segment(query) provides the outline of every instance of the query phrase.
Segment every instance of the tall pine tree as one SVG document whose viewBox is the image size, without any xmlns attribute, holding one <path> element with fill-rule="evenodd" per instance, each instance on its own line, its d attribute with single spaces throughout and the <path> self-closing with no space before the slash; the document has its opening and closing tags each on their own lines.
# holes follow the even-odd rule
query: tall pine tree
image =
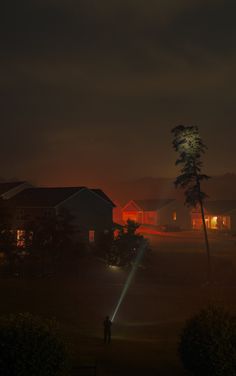
<svg viewBox="0 0 236 376">
<path fill-rule="evenodd" d="M 198 207 L 200 209 L 204 233 L 207 257 L 207 281 L 211 283 L 211 263 L 210 250 L 204 211 L 204 201 L 208 196 L 202 191 L 201 186 L 202 182 L 209 179 L 210 177 L 202 173 L 202 156 L 207 148 L 200 137 L 198 127 L 196 126 L 190 126 L 178 125 L 172 129 L 173 139 L 173 148 L 179 155 L 179 156 L 175 164 L 180 167 L 180 175 L 176 178 L 175 183 L 176 188 L 180 188 L 184 189 L 185 197 L 185 202 L 187 206 L 194 208 Z"/>
</svg>

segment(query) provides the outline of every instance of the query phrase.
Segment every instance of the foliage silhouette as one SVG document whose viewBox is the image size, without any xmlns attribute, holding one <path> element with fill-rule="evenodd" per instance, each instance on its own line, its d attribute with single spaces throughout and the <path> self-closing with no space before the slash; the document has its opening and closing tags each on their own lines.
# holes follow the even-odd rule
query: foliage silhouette
<svg viewBox="0 0 236 376">
<path fill-rule="evenodd" d="M 209 306 L 193 317 L 187 321 L 181 335 L 179 347 L 179 353 L 184 366 L 188 370 L 195 376 L 234 376 L 236 373 L 236 318 L 232 316 L 225 310 L 221 307 L 213 306 Z"/>
<path fill-rule="evenodd" d="M 211 263 L 210 250 L 206 225 L 203 205 L 204 201 L 208 196 L 201 190 L 201 183 L 210 178 L 208 175 L 202 174 L 201 170 L 203 165 L 202 156 L 207 148 L 200 137 L 198 127 L 196 126 L 190 126 L 178 125 L 172 129 L 173 139 L 173 149 L 179 154 L 179 158 L 176 161 L 176 165 L 181 167 L 180 174 L 175 181 L 175 187 L 184 189 L 185 195 L 185 202 L 187 206 L 194 208 L 199 207 L 200 209 L 204 233 L 207 258 L 207 281 L 211 283 Z"/>
<path fill-rule="evenodd" d="M 118 233 L 112 244 L 111 248 L 107 254 L 107 261 L 109 265 L 120 266 L 124 267 L 132 265 L 137 255 L 138 250 L 143 240 L 143 236 L 136 232 L 140 225 L 134 221 L 128 220 L 126 224 L 118 229 Z"/>
<path fill-rule="evenodd" d="M 64 342 L 59 336 L 57 324 L 49 320 L 43 320 L 30 314 L 26 313 L 0 317 L 0 374 L 6 376 L 60 376 L 65 375 L 69 359 L 67 350 Z"/>
</svg>

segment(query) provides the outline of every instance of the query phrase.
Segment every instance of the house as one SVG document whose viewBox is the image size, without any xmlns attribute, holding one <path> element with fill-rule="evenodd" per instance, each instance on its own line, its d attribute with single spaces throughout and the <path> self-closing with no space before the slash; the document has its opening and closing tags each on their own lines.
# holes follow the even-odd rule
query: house
<svg viewBox="0 0 236 376">
<path fill-rule="evenodd" d="M 208 229 L 216 230 L 223 231 L 221 230 L 232 231 L 236 231 L 236 200 L 219 200 L 211 201 L 209 200 L 204 203 L 205 222 Z M 192 224 L 192 228 L 197 230 L 202 228 L 202 222 L 200 210 L 201 209 L 197 208 L 192 210 L 191 217 Z"/>
<path fill-rule="evenodd" d="M 184 204 L 174 199 L 148 199 L 144 200 L 132 200 L 127 203 L 122 209 L 122 220 L 124 224 L 128 220 L 132 220 L 143 225 L 164 226 L 177 227 L 182 229 L 186 229 L 190 228 L 191 223 L 189 210 L 184 206 Z"/>
<path fill-rule="evenodd" d="M 108 196 L 100 189 L 90 189 L 86 187 L 53 187 L 51 188 L 29 188 L 20 192 L 7 201 L 8 205 L 14 214 L 14 227 L 17 232 L 17 237 L 18 245 L 22 245 L 22 240 L 24 237 L 24 226 L 26 221 L 29 223 L 40 218 L 47 218 L 55 216 L 63 210 L 69 212 L 73 219 L 73 224 L 77 230 L 77 235 L 82 235 L 85 240 L 94 243 L 100 234 L 112 229 L 113 224 L 112 213 L 115 206 Z"/>
</svg>

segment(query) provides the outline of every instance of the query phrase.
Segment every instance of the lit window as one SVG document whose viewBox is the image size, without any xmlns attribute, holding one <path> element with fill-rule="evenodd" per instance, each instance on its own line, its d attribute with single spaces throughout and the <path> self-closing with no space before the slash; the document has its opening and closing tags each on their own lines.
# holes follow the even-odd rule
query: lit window
<svg viewBox="0 0 236 376">
<path fill-rule="evenodd" d="M 93 230 L 89 230 L 89 241 L 90 243 L 94 243 L 95 241 L 95 231 Z"/>
<path fill-rule="evenodd" d="M 115 229 L 114 232 L 114 239 L 117 239 L 120 233 L 120 230 L 119 229 Z"/>
<path fill-rule="evenodd" d="M 177 220 L 177 214 L 175 210 L 172 214 L 172 218 L 174 222 L 175 221 Z"/>
<path fill-rule="evenodd" d="M 218 217 L 217 216 L 213 216 L 212 218 L 211 216 L 211 221 L 210 225 L 212 229 L 217 229 L 218 227 Z"/>
<path fill-rule="evenodd" d="M 16 237 L 17 243 L 17 247 L 22 248 L 26 247 L 25 246 L 25 231 L 23 230 L 17 230 Z"/>
</svg>

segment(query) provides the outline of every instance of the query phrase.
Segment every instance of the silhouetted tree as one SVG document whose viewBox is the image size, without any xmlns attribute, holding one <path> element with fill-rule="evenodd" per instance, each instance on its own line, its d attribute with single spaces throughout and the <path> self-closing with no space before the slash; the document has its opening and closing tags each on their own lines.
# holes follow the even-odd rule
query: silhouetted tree
<svg viewBox="0 0 236 376">
<path fill-rule="evenodd" d="M 60 333 L 58 324 L 52 320 L 48 320 L 27 313 L 13 314 L 0 317 L 0 345 L 1 349 L 0 356 L 0 374 L 6 376 L 57 376 L 68 375 L 69 367 L 69 350 Z"/>
<path fill-rule="evenodd" d="M 71 257 L 71 251 L 74 245 L 72 240 L 75 229 L 73 223 L 73 217 L 67 211 L 63 210 L 56 215 L 52 215 L 48 217 L 42 217 L 32 221 L 25 221 L 25 231 L 26 237 L 25 241 L 27 246 L 27 249 L 33 261 L 40 264 L 41 274 L 45 274 L 45 267 L 50 265 L 54 267 L 63 262 L 65 253 L 67 253 L 67 257 Z"/>
<path fill-rule="evenodd" d="M 107 258 L 108 264 L 112 265 L 121 266 L 128 266 L 132 264 L 136 257 L 140 246 L 143 240 L 143 236 L 141 234 L 137 234 L 136 232 L 140 225 L 133 221 L 128 220 L 126 225 L 120 228 L 117 236 L 114 240 L 112 246 L 107 254 Z"/>
<path fill-rule="evenodd" d="M 179 347 L 179 354 L 185 368 L 195 376 L 203 375 L 208 376 L 234 376 L 236 373 L 236 321 L 235 317 L 222 307 L 214 306 L 209 306 L 202 310 L 187 321 L 181 333 Z"/>
<path fill-rule="evenodd" d="M 211 280 L 211 267 L 210 250 L 206 225 L 205 221 L 203 201 L 208 197 L 201 189 L 201 184 L 204 180 L 208 180 L 209 176 L 201 173 L 203 164 L 201 159 L 203 154 L 207 148 L 200 137 L 198 127 L 196 126 L 190 126 L 178 125 L 171 130 L 174 137 L 173 144 L 175 151 L 179 153 L 179 157 L 176 161 L 176 165 L 181 165 L 180 175 L 175 179 L 175 186 L 184 189 L 185 195 L 185 204 L 190 207 L 195 207 L 199 206 L 203 225 L 207 257 L 207 279 L 209 283 Z"/>
</svg>

